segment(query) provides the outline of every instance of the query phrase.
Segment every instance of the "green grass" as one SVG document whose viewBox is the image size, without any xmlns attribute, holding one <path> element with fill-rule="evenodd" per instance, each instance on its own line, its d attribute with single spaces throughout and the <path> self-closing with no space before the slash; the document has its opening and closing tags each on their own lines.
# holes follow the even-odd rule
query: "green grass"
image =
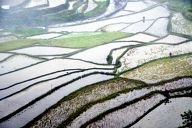
<svg viewBox="0 0 192 128">
<path fill-rule="evenodd" d="M 9 42 L 0 43 L 0 52 L 6 51 L 14 49 L 20 48 L 31 45 L 35 44 L 40 42 L 40 40 L 25 39 L 16 39 L 18 40 L 7 41 Z"/>
<path fill-rule="evenodd" d="M 168 0 L 169 2 L 169 6 L 170 8 L 178 11 L 182 11 L 188 9 L 192 8 L 191 7 L 191 3 L 190 0 Z"/>
<path fill-rule="evenodd" d="M 24 36 L 27 37 L 25 36 L 30 36 L 40 34 L 48 32 L 47 31 L 47 29 L 38 28 L 26 27 L 14 27 L 16 28 L 11 28 L 6 31 L 9 31 L 13 33 L 19 35 Z"/>
<path fill-rule="evenodd" d="M 192 21 L 192 8 L 191 8 L 189 9 L 188 9 L 182 13 L 185 18 L 191 21 Z"/>
<path fill-rule="evenodd" d="M 177 77 L 188 76 L 192 76 L 192 54 L 186 54 L 182 55 L 178 55 L 178 56 L 164 58 L 152 61 L 142 65 L 142 66 L 139 67 L 129 71 L 123 73 L 121 76 L 122 77 L 133 79 L 135 79 L 143 81 L 147 83 L 155 83 L 160 82 L 164 80 L 172 79 Z"/>
<path fill-rule="evenodd" d="M 192 1 L 190 0 L 157 0 L 155 1 L 162 2 L 169 2 L 168 6 L 169 8 L 169 9 L 179 12 L 181 12 L 185 18 L 192 21 Z"/>
<path fill-rule="evenodd" d="M 169 8 L 175 11 L 180 12 L 184 15 L 183 16 L 189 20 L 192 20 L 192 1 L 190 0 L 168 0 L 169 2 Z"/>
<path fill-rule="evenodd" d="M 73 10 L 66 10 L 55 13 L 49 14 L 44 16 L 46 17 L 46 18 L 50 20 L 51 19 L 53 20 L 54 19 L 62 21 L 72 21 L 76 19 L 82 19 L 96 16 L 103 13 L 103 11 L 104 13 L 109 3 L 109 0 L 105 0 L 107 1 L 103 1 L 97 2 L 97 7 L 93 10 L 89 12 L 85 13 L 77 13 L 77 9 L 85 3 L 81 1 L 76 2 L 73 6 Z"/>
<path fill-rule="evenodd" d="M 192 36 L 192 23 L 191 21 L 186 19 L 187 18 L 183 18 L 185 17 L 179 13 L 175 13 L 175 15 L 174 13 L 170 21 L 170 25 L 171 27 L 169 28 L 171 32 L 179 33 L 187 35 Z"/>
<path fill-rule="evenodd" d="M 29 26 L 45 26 L 50 25 L 67 22 L 83 20 L 91 17 L 95 17 L 104 13 L 106 9 L 109 2 L 109 0 L 99 1 L 95 3 L 97 3 L 97 7 L 89 12 L 85 13 L 84 12 L 83 10 L 79 12 L 78 11 L 82 6 L 86 7 L 87 5 L 85 1 L 79 0 L 73 5 L 73 9 L 71 10 L 67 10 L 65 7 L 69 6 L 66 4 L 64 8 L 60 9 L 53 9 L 53 11 L 40 11 L 28 9 L 20 10 L 21 11 L 16 11 L 12 13 L 6 17 L 1 18 L 2 26 L 6 28 L 8 28 L 18 26 L 24 26 L 22 25 Z"/>
<path fill-rule="evenodd" d="M 102 33 L 94 35 L 90 35 L 86 36 L 81 34 L 81 36 L 77 37 L 66 38 L 62 39 L 55 39 L 51 41 L 51 44 L 54 46 L 58 46 L 69 47 L 78 48 L 89 47 L 102 44 L 113 41 L 113 40 L 124 37 L 130 34 L 122 32 L 108 32 L 106 33 Z"/>
<path fill-rule="evenodd" d="M 86 35 L 86 33 L 82 34 L 81 32 L 79 36 L 76 35 L 75 37 L 73 36 L 72 36 L 68 38 L 56 39 L 44 40 L 26 39 L 22 39 L 14 40 L 2 43 L 0 43 L 0 52 L 4 51 L 13 50 L 11 49 L 16 49 L 32 45 L 37 44 L 53 46 L 65 47 L 78 48 L 85 48 L 94 46 L 110 42 L 116 39 L 124 37 L 131 34 L 120 32 L 109 32 L 105 33 L 106 32 L 102 33 L 96 34 L 91 34 L 91 35 L 88 33 L 87 32 L 88 36 L 84 36 Z"/>
<path fill-rule="evenodd" d="M 77 37 L 82 37 L 91 36 L 95 35 L 102 34 L 102 32 L 74 32 L 72 33 L 55 38 L 58 39 L 62 39 L 67 38 L 71 38 L 74 37 L 72 38 Z"/>
<path fill-rule="evenodd" d="M 109 0 L 107 0 L 103 1 L 97 2 L 97 7 L 93 10 L 90 11 L 86 13 L 77 13 L 78 8 L 84 4 L 85 3 L 81 1 L 77 1 L 73 6 L 73 10 L 65 10 L 58 12 L 46 15 L 43 16 L 42 20 L 36 19 L 40 21 L 38 22 L 44 22 L 44 18 L 49 21 L 66 22 L 78 20 L 82 20 L 87 18 L 94 17 L 105 12 L 106 9 L 109 3 Z"/>
</svg>

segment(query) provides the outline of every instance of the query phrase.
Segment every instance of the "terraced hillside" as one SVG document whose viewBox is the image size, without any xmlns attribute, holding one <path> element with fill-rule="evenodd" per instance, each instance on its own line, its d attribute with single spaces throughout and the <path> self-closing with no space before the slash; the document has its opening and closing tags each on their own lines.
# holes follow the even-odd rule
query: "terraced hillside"
<svg viewBox="0 0 192 128">
<path fill-rule="evenodd" d="M 133 128 L 192 127 L 191 115 L 192 107 L 192 24 L 191 18 L 192 14 L 192 4 L 190 0 L 82 0 L 18 0 L 14 2 L 10 0 L 0 0 L 0 128 L 18 128 L 22 127 L 31 128 L 116 128 L 130 127 Z"/>
</svg>

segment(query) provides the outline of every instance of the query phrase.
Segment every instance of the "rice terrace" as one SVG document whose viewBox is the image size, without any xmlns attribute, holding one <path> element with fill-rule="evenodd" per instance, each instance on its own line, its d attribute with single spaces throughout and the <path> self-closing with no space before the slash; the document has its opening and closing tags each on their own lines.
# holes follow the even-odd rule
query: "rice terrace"
<svg viewBox="0 0 192 128">
<path fill-rule="evenodd" d="M 0 0 L 0 128 L 192 128 L 192 0 Z"/>
</svg>

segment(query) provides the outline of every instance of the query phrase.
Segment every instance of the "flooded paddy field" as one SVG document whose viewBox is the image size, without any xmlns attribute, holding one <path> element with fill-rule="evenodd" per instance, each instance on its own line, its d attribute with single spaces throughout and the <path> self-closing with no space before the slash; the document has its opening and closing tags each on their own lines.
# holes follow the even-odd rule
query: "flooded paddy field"
<svg viewBox="0 0 192 128">
<path fill-rule="evenodd" d="M 162 128 L 191 127 L 192 105 L 192 15 L 192 4 L 190 0 L 180 1 L 182 0 L 19 0 L 12 2 L 9 0 L 0 0 L 0 128 L 82 128 L 122 128 L 126 127 L 131 128 Z"/>
</svg>

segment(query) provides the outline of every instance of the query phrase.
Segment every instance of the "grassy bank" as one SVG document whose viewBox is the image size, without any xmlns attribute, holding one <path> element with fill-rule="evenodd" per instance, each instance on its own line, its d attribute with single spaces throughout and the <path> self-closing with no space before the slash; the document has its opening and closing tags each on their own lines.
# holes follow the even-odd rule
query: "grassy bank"
<svg viewBox="0 0 192 128">
<path fill-rule="evenodd" d="M 175 78 L 175 77 L 190 76 L 192 75 L 192 55 L 190 54 L 183 54 L 185 55 L 181 55 L 170 57 L 164 58 L 152 61 L 144 64 L 132 70 L 122 73 L 121 76 L 127 78 L 140 80 L 149 83 L 156 83 L 165 80 Z"/>
<path fill-rule="evenodd" d="M 155 1 L 164 2 L 169 2 L 168 6 L 169 8 L 170 9 L 177 12 L 181 12 L 186 19 L 187 17 L 187 19 L 192 21 L 192 1 L 190 0 L 157 0 Z"/>
<path fill-rule="evenodd" d="M 171 32 L 180 33 L 186 35 L 192 36 L 192 22 L 189 20 L 185 18 L 184 17 L 181 13 L 174 13 L 172 16 L 170 23 L 170 30 Z"/>
<path fill-rule="evenodd" d="M 26 27 L 17 27 L 13 28 L 10 28 L 6 30 L 13 33 L 13 34 L 20 35 L 25 37 L 39 34 L 46 33 L 47 31 L 47 29 L 40 28 Z"/>
<path fill-rule="evenodd" d="M 14 40 L 2 43 L 0 43 L 0 52 L 5 51 L 11 50 L 14 49 L 18 49 L 24 47 L 25 47 L 36 44 L 52 46 L 64 47 L 81 48 L 85 48 L 94 46 L 110 42 L 116 39 L 118 39 L 126 36 L 130 34 L 126 33 L 120 32 L 106 32 L 108 33 L 91 34 L 91 35 L 88 33 L 83 33 L 85 34 L 80 33 L 80 35 L 72 36 L 68 38 L 54 39 L 45 40 L 29 39 L 22 39 Z M 85 35 L 87 34 L 88 36 Z"/>
</svg>

